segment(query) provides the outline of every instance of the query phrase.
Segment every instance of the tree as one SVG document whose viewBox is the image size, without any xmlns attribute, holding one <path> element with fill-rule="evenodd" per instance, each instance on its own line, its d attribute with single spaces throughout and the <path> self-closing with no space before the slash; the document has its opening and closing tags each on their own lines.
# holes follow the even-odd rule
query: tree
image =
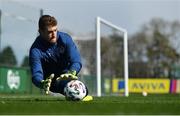
<svg viewBox="0 0 180 116">
<path fill-rule="evenodd" d="M 172 65 L 179 62 L 179 53 L 180 49 L 179 48 L 180 42 L 176 39 L 179 38 L 180 33 L 178 29 L 180 30 L 180 23 L 176 21 L 172 22 L 168 22 L 161 19 L 153 19 L 148 23 L 143 25 L 143 26 L 139 33 L 136 33 L 130 40 L 130 60 L 132 62 L 140 62 L 140 60 L 143 64 L 145 60 L 146 63 L 148 63 L 148 67 L 147 71 L 152 72 L 152 76 L 155 77 L 161 77 L 161 76 L 165 77 L 169 76 L 164 72 L 169 72 Z M 136 69 L 138 68 L 137 66 Z"/>
<path fill-rule="evenodd" d="M 21 67 L 29 67 L 29 57 L 27 56 L 25 56 L 21 65 Z"/>
<path fill-rule="evenodd" d="M 102 75 L 107 77 L 111 77 L 115 76 L 116 77 L 122 77 L 123 73 L 123 66 L 124 62 L 123 51 L 123 37 L 114 32 L 113 34 L 108 36 L 104 37 L 101 38 L 101 59 Z M 83 67 L 86 67 L 89 71 L 91 75 L 96 75 L 96 41 L 95 39 L 92 39 L 88 40 L 78 40 L 77 42 L 82 56 L 83 62 Z"/>
<path fill-rule="evenodd" d="M 101 40 L 102 44 L 101 42 L 101 59 L 102 75 L 103 75 L 107 77 L 123 77 L 123 72 L 124 68 L 123 64 L 124 64 L 123 44 L 123 40 L 122 35 L 121 37 L 118 33 L 114 32 L 113 34 L 107 37 L 103 37 Z"/>
<path fill-rule="evenodd" d="M 87 68 L 90 74 L 92 75 L 96 75 L 96 41 L 95 39 L 92 39 L 88 40 L 77 40 L 78 46 L 80 50 L 81 56 L 82 54 L 83 68 Z"/>
<path fill-rule="evenodd" d="M 9 46 L 8 46 L 4 48 L 0 54 L 0 64 L 3 65 L 12 66 L 16 66 L 17 65 L 17 61 L 13 51 L 11 47 Z"/>
<path fill-rule="evenodd" d="M 147 60 L 148 60 L 146 55 L 147 51 L 147 49 L 146 49 L 148 45 L 148 38 L 144 31 L 140 32 L 139 32 L 134 35 L 129 39 L 128 44 L 129 44 L 128 46 L 129 52 L 128 56 L 129 54 L 129 62 L 147 62 Z"/>
</svg>

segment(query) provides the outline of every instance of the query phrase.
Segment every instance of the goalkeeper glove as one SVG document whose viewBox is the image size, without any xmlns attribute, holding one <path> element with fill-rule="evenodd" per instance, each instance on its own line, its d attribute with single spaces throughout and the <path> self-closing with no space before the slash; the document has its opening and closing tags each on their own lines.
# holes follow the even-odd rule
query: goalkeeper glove
<svg viewBox="0 0 180 116">
<path fill-rule="evenodd" d="M 59 75 L 61 76 L 56 79 L 57 80 L 77 80 L 78 78 L 76 75 L 76 71 L 74 70 L 70 71 L 67 72 L 67 73 Z"/>
<path fill-rule="evenodd" d="M 49 90 L 51 85 L 52 79 L 54 78 L 54 74 L 52 74 L 46 79 L 41 81 L 41 84 L 44 90 L 45 90 L 45 94 L 49 94 Z"/>
</svg>

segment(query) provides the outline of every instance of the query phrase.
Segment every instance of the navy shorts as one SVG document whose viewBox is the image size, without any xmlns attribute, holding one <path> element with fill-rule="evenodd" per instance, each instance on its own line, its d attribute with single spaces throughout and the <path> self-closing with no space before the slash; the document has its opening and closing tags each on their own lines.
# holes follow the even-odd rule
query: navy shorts
<svg viewBox="0 0 180 116">
<path fill-rule="evenodd" d="M 53 80 L 51 84 L 50 91 L 56 93 L 60 93 L 64 95 L 64 88 L 66 85 L 70 80 Z"/>
</svg>

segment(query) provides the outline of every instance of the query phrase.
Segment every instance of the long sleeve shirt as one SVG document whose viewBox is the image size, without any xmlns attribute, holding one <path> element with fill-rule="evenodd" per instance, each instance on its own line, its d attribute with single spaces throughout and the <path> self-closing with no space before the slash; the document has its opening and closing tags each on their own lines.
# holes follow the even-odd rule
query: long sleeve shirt
<svg viewBox="0 0 180 116">
<path fill-rule="evenodd" d="M 32 81 L 37 87 L 41 87 L 40 84 L 42 80 L 47 78 L 50 74 L 54 73 L 55 75 L 55 77 L 60 76 L 60 74 L 65 73 L 70 70 L 75 70 L 78 74 L 81 69 L 81 67 L 82 67 L 80 54 L 77 48 L 77 47 L 70 36 L 68 34 L 61 32 L 57 32 L 57 41 L 55 44 L 51 44 L 46 41 L 40 36 L 38 36 L 32 45 L 30 49 L 29 56 L 29 61 L 31 69 L 32 77 Z"/>
</svg>

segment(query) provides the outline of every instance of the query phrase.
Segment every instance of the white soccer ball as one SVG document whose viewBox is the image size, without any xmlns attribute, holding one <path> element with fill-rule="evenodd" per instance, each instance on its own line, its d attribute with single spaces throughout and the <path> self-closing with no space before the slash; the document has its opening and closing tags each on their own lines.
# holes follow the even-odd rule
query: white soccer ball
<svg viewBox="0 0 180 116">
<path fill-rule="evenodd" d="M 66 87 L 64 89 L 65 96 L 67 100 L 78 101 L 84 98 L 85 97 L 87 92 L 86 87 L 81 81 L 77 80 L 71 80 L 71 81 L 67 83 Z"/>
<path fill-rule="evenodd" d="M 142 94 L 143 96 L 147 96 L 148 93 L 145 91 L 143 91 Z"/>
</svg>

